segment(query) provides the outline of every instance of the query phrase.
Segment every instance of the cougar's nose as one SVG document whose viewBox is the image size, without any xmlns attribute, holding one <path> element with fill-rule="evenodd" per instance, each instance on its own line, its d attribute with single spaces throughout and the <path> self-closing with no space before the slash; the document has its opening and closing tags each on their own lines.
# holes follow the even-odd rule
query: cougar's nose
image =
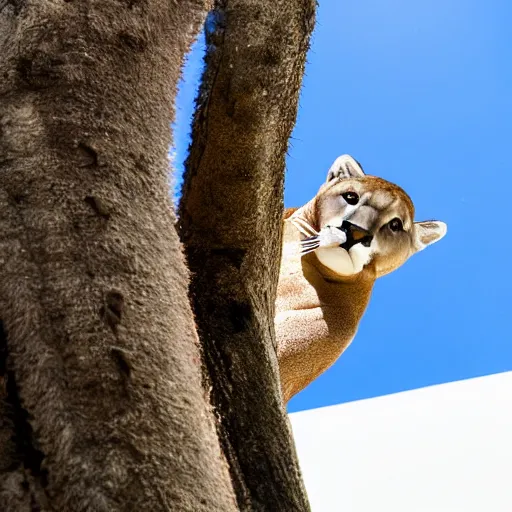
<svg viewBox="0 0 512 512">
<path fill-rule="evenodd" d="M 369 247 L 372 241 L 373 237 L 371 232 L 357 225 L 345 220 L 342 224 L 341 228 L 347 235 L 347 242 L 349 242 L 350 246 L 360 243 L 365 247 Z"/>
</svg>

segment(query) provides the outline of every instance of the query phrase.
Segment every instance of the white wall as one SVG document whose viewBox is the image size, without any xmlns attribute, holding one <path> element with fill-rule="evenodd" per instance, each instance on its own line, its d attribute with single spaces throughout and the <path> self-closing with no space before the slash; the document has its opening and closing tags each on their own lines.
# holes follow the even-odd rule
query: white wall
<svg viewBox="0 0 512 512">
<path fill-rule="evenodd" d="M 295 413 L 290 415 L 300 461 L 313 512 L 512 512 L 512 372 L 430 387 L 377 398 Z"/>
</svg>

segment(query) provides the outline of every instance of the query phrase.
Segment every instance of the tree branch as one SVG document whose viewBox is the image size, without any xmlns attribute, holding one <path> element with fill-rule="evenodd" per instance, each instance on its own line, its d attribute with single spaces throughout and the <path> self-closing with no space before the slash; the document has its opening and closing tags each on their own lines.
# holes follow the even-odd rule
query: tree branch
<svg viewBox="0 0 512 512">
<path fill-rule="evenodd" d="M 298 98 L 310 36 L 314 24 L 315 4 L 313 0 L 278 0 L 274 1 L 218 0 L 206 23 L 206 67 L 198 99 L 180 209 L 180 228 L 192 274 L 191 293 L 214 405 L 219 421 L 218 431 L 229 463 L 240 510 L 273 510 L 278 505 L 280 510 L 309 510 L 280 391 L 274 335 L 274 304 L 280 263 L 284 168 L 288 140 L 296 118 Z"/>
<path fill-rule="evenodd" d="M 202 1 L 132 0 L 86 0 L 74 2 L 9 2 L 0 13 L 0 317 L 4 329 L 0 334 L 0 413 L 10 417 L 0 419 L 0 508 L 4 511 L 50 510 L 75 511 L 232 511 L 237 507 L 214 427 L 214 419 L 202 388 L 198 342 L 187 294 L 188 278 L 169 200 L 167 155 L 175 92 L 182 61 L 204 12 Z"/>
</svg>

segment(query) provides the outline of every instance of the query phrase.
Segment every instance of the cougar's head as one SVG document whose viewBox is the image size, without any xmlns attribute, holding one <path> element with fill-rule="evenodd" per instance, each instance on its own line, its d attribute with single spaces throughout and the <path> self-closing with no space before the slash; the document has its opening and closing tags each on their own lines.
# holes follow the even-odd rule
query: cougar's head
<svg viewBox="0 0 512 512">
<path fill-rule="evenodd" d="M 414 222 L 414 206 L 408 195 L 396 185 L 377 177 L 365 175 L 360 164 L 347 154 L 336 159 L 329 170 L 326 183 L 321 187 L 316 197 L 296 213 L 309 223 L 319 233 L 327 229 L 332 240 L 333 227 L 340 230 L 342 243 L 325 247 L 319 246 L 314 252 L 321 263 L 340 276 L 353 276 L 365 269 L 371 269 L 377 277 L 387 274 L 402 265 L 410 256 L 442 238 L 446 233 L 447 227 L 443 222 L 435 221 Z"/>
</svg>

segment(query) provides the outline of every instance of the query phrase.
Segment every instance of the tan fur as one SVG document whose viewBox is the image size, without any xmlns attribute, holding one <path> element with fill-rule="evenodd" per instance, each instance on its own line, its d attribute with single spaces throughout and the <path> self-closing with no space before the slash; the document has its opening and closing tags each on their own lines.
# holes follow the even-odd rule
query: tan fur
<svg viewBox="0 0 512 512">
<path fill-rule="evenodd" d="M 283 251 L 277 295 L 275 323 L 282 390 L 285 402 L 300 391 L 334 363 L 352 341 L 368 303 L 375 280 L 401 266 L 411 255 L 443 237 L 447 227 L 442 223 L 434 221 L 414 223 L 414 206 L 408 195 L 399 187 L 380 178 L 365 175 L 357 162 L 345 154 L 336 160 L 329 171 L 328 180 L 313 199 L 301 208 L 287 210 L 284 217 Z M 337 263 L 345 258 L 352 264 L 359 256 L 350 249 L 351 256 L 339 246 L 315 251 L 301 256 L 301 241 L 306 238 L 294 222 L 298 217 L 318 232 L 328 226 L 340 226 L 345 219 L 372 233 L 373 239 L 368 250 L 355 245 L 364 258 L 368 252 L 369 261 L 359 270 L 354 262 L 354 273 L 341 274 Z M 357 193 L 360 202 L 354 206 L 348 205 L 341 195 L 348 191 Z M 390 229 L 389 222 L 397 217 L 403 222 L 403 231 L 395 232 Z M 330 268 L 320 261 L 319 254 L 324 254 L 323 261 L 332 264 Z"/>
</svg>

